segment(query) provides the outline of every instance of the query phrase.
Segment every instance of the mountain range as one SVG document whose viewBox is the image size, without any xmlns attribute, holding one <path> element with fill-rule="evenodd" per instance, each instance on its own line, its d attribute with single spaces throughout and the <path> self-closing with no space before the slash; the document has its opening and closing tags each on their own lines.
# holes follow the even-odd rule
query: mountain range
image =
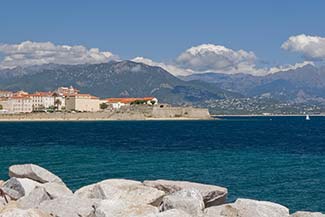
<svg viewBox="0 0 325 217">
<path fill-rule="evenodd" d="M 11 91 L 24 90 L 30 92 L 42 90 L 47 91 L 53 90 L 61 86 L 73 86 L 79 89 L 84 93 L 90 93 L 102 98 L 109 97 L 132 97 L 155 96 L 162 102 L 181 105 L 194 104 L 202 102 L 211 99 L 222 99 L 230 97 L 238 97 L 241 95 L 220 88 L 215 84 L 197 80 L 193 81 L 185 81 L 176 77 L 159 67 L 155 67 L 130 61 L 122 61 L 120 62 L 113 62 L 98 64 L 70 65 L 58 65 L 52 64 L 22 68 L 21 67 L 5 70 L 0 70 L 0 89 L 13 90 Z"/>
<path fill-rule="evenodd" d="M 109 97 L 132 97 L 155 96 L 162 102 L 181 105 L 197 105 L 204 106 L 206 101 L 236 98 L 262 97 L 290 103 L 321 102 L 325 102 L 325 67 L 317 67 L 309 65 L 293 70 L 279 72 L 263 76 L 255 76 L 247 74 L 230 74 L 215 73 L 195 74 L 184 77 L 176 77 L 171 74 L 162 68 L 129 61 L 121 61 L 98 64 L 66 65 L 61 65 L 51 64 L 29 67 L 0 70 L 0 89 L 13 90 L 11 91 L 23 90 L 31 92 L 42 90 L 47 91 L 53 90 L 60 86 L 73 86 L 81 90 L 81 92 L 93 94 L 102 98 Z"/>
<path fill-rule="evenodd" d="M 212 83 L 225 90 L 240 93 L 246 97 L 266 97 L 278 100 L 284 102 L 302 103 L 312 101 L 325 101 L 325 67 L 316 67 L 312 65 L 306 65 L 306 66 L 292 70 L 282 71 L 264 76 L 255 76 L 247 74 L 236 74 L 228 75 L 230 74 L 213 73 L 195 74 L 180 78 L 187 81 L 201 80 L 202 81 Z"/>
</svg>

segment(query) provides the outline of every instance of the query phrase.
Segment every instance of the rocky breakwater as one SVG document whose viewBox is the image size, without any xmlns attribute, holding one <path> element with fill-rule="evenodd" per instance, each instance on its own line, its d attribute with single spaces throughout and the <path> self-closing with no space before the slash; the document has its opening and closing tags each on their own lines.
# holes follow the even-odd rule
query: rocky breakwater
<svg viewBox="0 0 325 217">
<path fill-rule="evenodd" d="M 30 164 L 10 166 L 9 171 L 10 180 L 0 182 L 0 217 L 291 217 L 325 217 L 322 213 L 298 212 L 290 215 L 288 209 L 281 205 L 269 202 L 259 201 L 247 199 L 238 199 L 232 203 L 226 203 L 227 189 L 222 187 L 189 182 L 164 180 L 146 181 L 142 182 L 122 179 L 109 179 L 83 187 L 74 192 L 69 189 L 59 177 L 45 169 L 36 165 Z"/>
</svg>

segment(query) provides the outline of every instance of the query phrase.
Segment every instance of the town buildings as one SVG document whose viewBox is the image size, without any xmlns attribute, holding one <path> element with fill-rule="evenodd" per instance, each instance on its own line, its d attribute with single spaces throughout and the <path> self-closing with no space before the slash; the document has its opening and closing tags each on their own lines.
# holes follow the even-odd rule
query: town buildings
<svg viewBox="0 0 325 217">
<path fill-rule="evenodd" d="M 2 99 L 0 102 L 1 106 L 2 106 L 2 110 L 6 111 L 9 113 L 29 113 L 33 111 L 33 105 L 32 98 L 28 96 L 14 96 L 7 100 Z"/>
<path fill-rule="evenodd" d="M 97 97 L 89 94 L 81 94 L 79 90 L 72 87 L 60 87 L 54 91 L 29 93 L 24 91 L 13 92 L 7 91 L 0 91 L 0 113 L 19 113 L 42 112 L 54 111 L 58 110 L 82 112 L 96 112 L 106 108 L 113 110 L 119 109 L 124 106 L 135 104 L 139 104 L 154 105 L 158 103 L 158 101 L 155 97 L 133 98 L 109 98 L 101 100 Z"/>
</svg>

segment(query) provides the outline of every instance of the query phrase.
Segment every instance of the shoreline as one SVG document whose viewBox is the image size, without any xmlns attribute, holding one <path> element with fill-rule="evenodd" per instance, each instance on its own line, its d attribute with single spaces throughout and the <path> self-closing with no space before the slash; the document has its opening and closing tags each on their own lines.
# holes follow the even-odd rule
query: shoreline
<svg viewBox="0 0 325 217">
<path fill-rule="evenodd" d="M 208 119 L 190 118 L 156 118 L 136 119 L 1 119 L 0 117 L 0 123 L 3 122 L 102 122 L 100 121 L 105 122 L 126 121 L 209 121 L 218 120 L 215 118 Z"/>
<path fill-rule="evenodd" d="M 305 117 L 307 114 L 272 114 L 268 115 L 256 114 L 251 114 L 243 115 L 237 114 L 239 115 L 212 115 L 210 116 L 214 118 L 223 117 Z M 310 116 L 323 117 L 325 116 L 325 114 L 308 114 Z"/>
<path fill-rule="evenodd" d="M 226 187 L 182 180 L 168 180 L 164 179 L 139 181 L 128 179 L 109 178 L 98 182 L 86 185 L 74 191 L 68 188 L 68 187 L 61 178 L 48 170 L 35 164 L 17 164 L 9 167 L 9 179 L 5 180 L 1 180 L 0 187 L 3 196 L 0 206 L 0 215 L 4 217 L 7 216 L 13 216 L 48 217 L 52 216 L 63 217 L 101 217 L 106 216 L 141 217 L 219 217 L 223 216 L 254 217 L 270 216 L 277 217 L 298 217 L 325 216 L 319 212 L 294 211 L 291 213 L 289 208 L 277 203 L 244 198 L 238 198 L 233 202 L 229 202 L 227 199 L 229 193 Z"/>
</svg>

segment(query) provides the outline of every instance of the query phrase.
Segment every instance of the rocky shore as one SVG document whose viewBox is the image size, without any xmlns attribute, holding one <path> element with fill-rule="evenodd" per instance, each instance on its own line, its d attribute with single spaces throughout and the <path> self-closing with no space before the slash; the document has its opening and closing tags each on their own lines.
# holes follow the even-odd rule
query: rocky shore
<svg viewBox="0 0 325 217">
<path fill-rule="evenodd" d="M 289 213 L 289 209 L 281 205 L 270 202 L 247 199 L 238 199 L 232 203 L 226 203 L 226 199 L 228 192 L 226 188 L 217 186 L 181 181 L 157 180 L 140 182 L 131 180 L 121 179 L 109 179 L 82 187 L 73 193 L 59 177 L 47 170 L 39 166 L 32 164 L 25 164 L 23 165 L 14 165 L 9 168 L 9 180 L 1 182 L 0 193 L 0 217 L 325 217 L 325 214 L 319 213 L 303 212 Z"/>
</svg>

